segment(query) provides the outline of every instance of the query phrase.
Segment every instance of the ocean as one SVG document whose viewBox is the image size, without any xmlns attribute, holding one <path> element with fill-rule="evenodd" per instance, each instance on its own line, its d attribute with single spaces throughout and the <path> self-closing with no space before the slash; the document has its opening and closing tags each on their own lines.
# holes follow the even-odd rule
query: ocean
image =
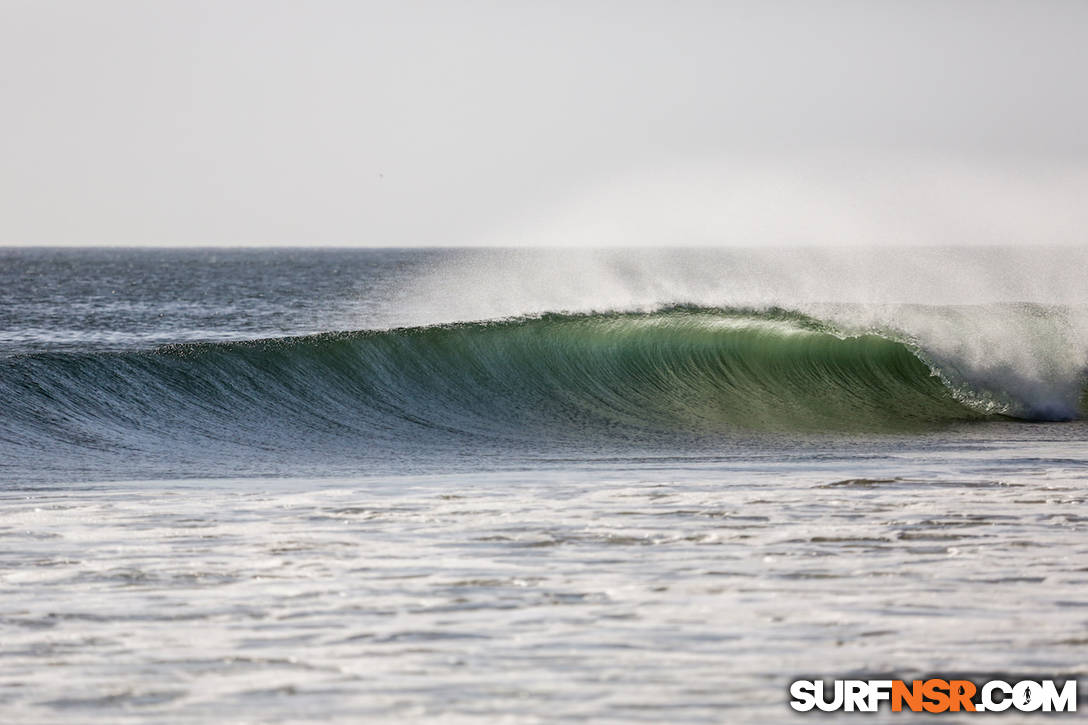
<svg viewBox="0 0 1088 725">
<path fill-rule="evenodd" d="M 871 249 L 696 250 L 238 249 L 0 249 L 0 720 L 13 723 L 584 722 L 765 723 L 805 718 L 787 705 L 792 679 L 947 674 L 1084 678 L 1088 672 L 1088 426 L 1083 419 L 1088 363 L 1088 252 L 1076 249 Z M 899 722 L 908 714 L 884 712 L 867 720 Z"/>
</svg>

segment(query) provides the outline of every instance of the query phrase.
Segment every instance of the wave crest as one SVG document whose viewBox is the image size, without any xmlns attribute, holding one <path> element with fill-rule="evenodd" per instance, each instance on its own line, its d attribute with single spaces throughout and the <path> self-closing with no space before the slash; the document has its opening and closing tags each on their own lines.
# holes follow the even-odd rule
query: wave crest
<svg viewBox="0 0 1088 725">
<path fill-rule="evenodd" d="M 997 414 L 1048 417 L 1044 411 L 999 389 L 973 388 L 908 342 L 873 333 L 849 335 L 810 317 L 781 310 L 761 311 L 673 307 L 651 312 L 564 315 L 554 314 L 509 320 L 224 343 L 173 345 L 149 351 L 35 354 L 5 359 L 0 370 L 0 387 L 9 406 L 0 418 L 0 436 L 17 444 L 61 443 L 92 448 L 120 447 L 139 450 L 187 441 L 250 446 L 309 445 L 315 438 L 423 446 L 429 435 L 529 441 L 582 441 L 664 434 L 718 435 L 732 431 L 891 431 L 983 419 Z"/>
</svg>

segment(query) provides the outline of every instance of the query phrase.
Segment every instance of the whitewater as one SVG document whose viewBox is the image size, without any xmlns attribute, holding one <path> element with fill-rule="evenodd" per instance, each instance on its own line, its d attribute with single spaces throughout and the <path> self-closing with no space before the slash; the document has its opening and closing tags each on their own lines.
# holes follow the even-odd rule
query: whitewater
<svg viewBox="0 0 1088 725">
<path fill-rule="evenodd" d="M 0 250 L 0 714 L 12 722 L 305 722 L 318 721 L 747 722 L 788 720 L 787 682 L 798 677 L 936 673 L 1086 676 L 1083 640 L 1088 411 L 1088 253 L 1078 249 L 870 248 L 771 250 Z"/>
</svg>

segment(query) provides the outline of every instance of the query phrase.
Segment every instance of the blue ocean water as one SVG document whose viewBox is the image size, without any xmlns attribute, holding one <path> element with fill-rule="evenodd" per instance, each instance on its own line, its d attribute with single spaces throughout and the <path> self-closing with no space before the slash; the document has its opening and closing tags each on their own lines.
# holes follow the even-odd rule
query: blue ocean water
<svg viewBox="0 0 1088 725">
<path fill-rule="evenodd" d="M 1085 255 L 1056 249 L 1043 253 L 902 250 L 859 262 L 857 252 L 458 250 L 0 249 L 0 400 L 0 709 L 14 722 L 154 722 L 368 720 L 741 722 L 789 718 L 785 684 L 799 674 L 973 672 L 1084 673 L 1085 495 L 1088 431 L 1083 420 L 1088 321 L 1079 281 Z"/>
</svg>

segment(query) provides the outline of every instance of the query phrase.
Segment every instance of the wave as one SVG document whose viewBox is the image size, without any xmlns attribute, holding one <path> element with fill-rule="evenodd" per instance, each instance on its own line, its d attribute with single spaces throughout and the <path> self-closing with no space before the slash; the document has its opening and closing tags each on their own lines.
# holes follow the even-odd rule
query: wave
<svg viewBox="0 0 1088 725">
<path fill-rule="evenodd" d="M 79 449 L 89 461 L 104 451 L 139 453 L 169 449 L 194 458 L 211 449 L 290 450 L 378 446 L 407 455 L 437 441 L 488 441 L 529 446 L 543 442 L 591 445 L 594 440 L 641 440 L 654 435 L 722 436 L 745 431 L 846 432 L 900 431 L 1003 417 L 1063 418 L 1069 411 L 1044 410 L 1001 389 L 971 385 L 935 363 L 914 342 L 872 332 L 848 334 L 818 320 L 784 310 L 716 309 L 678 306 L 648 312 L 553 314 L 507 320 L 222 343 L 179 344 L 138 351 L 42 353 L 0 359 L 0 392 L 7 404 L 0 416 L 0 442 L 24 450 Z"/>
</svg>

